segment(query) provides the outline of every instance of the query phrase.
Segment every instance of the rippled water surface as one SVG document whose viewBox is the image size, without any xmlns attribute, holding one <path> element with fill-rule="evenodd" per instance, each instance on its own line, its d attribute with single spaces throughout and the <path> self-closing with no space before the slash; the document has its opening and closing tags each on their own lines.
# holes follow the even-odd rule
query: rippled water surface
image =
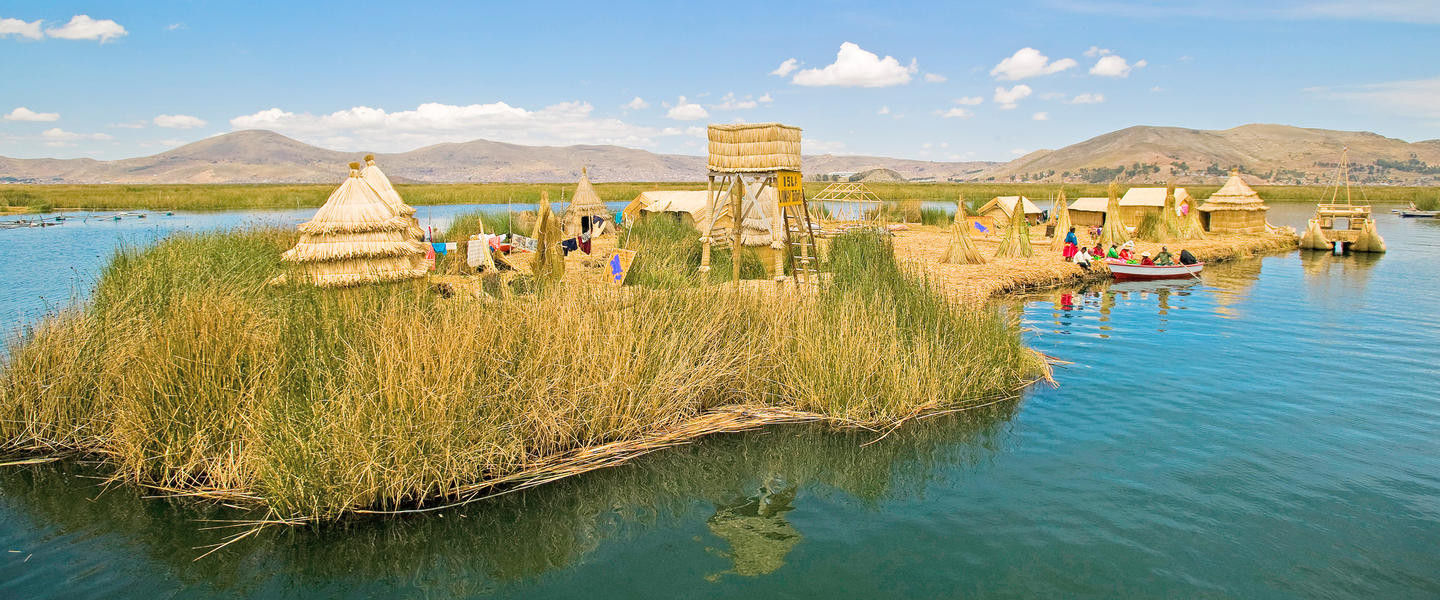
<svg viewBox="0 0 1440 600">
<path fill-rule="evenodd" d="M 0 597 L 893 597 L 1354 597 L 1423 598 L 1440 596 L 1440 406 L 1435 391 L 1440 362 L 1440 222 L 1403 221 L 1387 213 L 1379 218 L 1392 252 L 1378 257 L 1290 253 L 1210 267 L 1201 281 L 1105 285 L 1041 294 L 1016 303 L 1033 347 L 1072 364 L 1057 368 L 1058 388 L 1042 388 L 979 412 L 915 423 L 870 446 L 871 436 L 799 426 L 714 438 L 621 467 L 432 517 L 353 522 L 317 530 L 274 531 L 194 562 L 200 546 L 220 539 L 199 520 L 234 515 L 189 503 L 141 499 L 133 488 L 99 489 L 91 467 L 83 463 L 0 469 Z M 92 277 L 106 248 L 91 235 L 0 231 L 5 256 L 28 256 L 1 265 L 0 313 L 12 327 L 44 307 L 34 290 L 55 300 L 78 288 L 65 272 Z M 185 216 L 191 228 L 236 226 L 254 215 Z M 1308 207 L 1278 206 L 1271 220 L 1302 224 Z"/>
</svg>

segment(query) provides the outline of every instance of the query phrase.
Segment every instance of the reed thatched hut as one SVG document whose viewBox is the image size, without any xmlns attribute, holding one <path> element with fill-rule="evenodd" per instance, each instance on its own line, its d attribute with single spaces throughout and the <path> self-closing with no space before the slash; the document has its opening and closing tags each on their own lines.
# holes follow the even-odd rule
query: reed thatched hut
<svg viewBox="0 0 1440 600">
<path fill-rule="evenodd" d="M 702 230 L 709 225 L 709 193 L 704 191 L 643 191 L 621 211 L 627 227 L 646 214 L 669 214 L 686 224 Z M 716 224 L 716 235 L 723 237 L 731 225 L 727 213 Z"/>
<path fill-rule="evenodd" d="M 1199 207 L 1206 230 L 1215 232 L 1249 234 L 1266 232 L 1267 228 L 1266 216 L 1268 208 L 1258 194 L 1244 182 L 1236 171 L 1232 170 L 1229 179 L 1220 189 L 1209 197 L 1204 205 Z"/>
<path fill-rule="evenodd" d="M 1153 215 L 1160 216 L 1164 208 L 1169 187 L 1132 187 L 1121 196 L 1118 203 L 1121 217 L 1127 224 L 1138 225 L 1147 216 Z M 1177 203 L 1186 201 L 1191 197 L 1185 188 L 1174 188 L 1174 196 Z"/>
<path fill-rule="evenodd" d="M 592 235 L 602 235 L 613 231 L 611 224 L 612 214 L 597 194 L 588 176 L 588 170 L 582 166 L 582 174 L 577 186 L 575 193 L 565 211 L 564 218 L 564 231 L 577 234 L 582 231 L 582 218 L 589 218 L 592 229 Z"/>
<path fill-rule="evenodd" d="M 392 209 L 398 215 L 412 219 L 416 227 L 419 228 L 418 221 L 413 216 L 416 212 L 415 208 L 406 204 L 387 176 L 377 167 L 374 154 L 367 154 L 364 158 L 364 167 L 361 172 L 361 178 L 373 188 Z"/>
<path fill-rule="evenodd" d="M 993 198 L 977 211 L 977 215 L 990 217 L 999 226 L 1008 226 L 1017 203 L 1024 208 L 1022 212 L 1028 224 L 1033 225 L 1040 223 L 1043 211 L 1026 197 L 1022 196 L 1002 196 Z"/>
<path fill-rule="evenodd" d="M 713 173 L 752 173 L 784 170 L 801 171 L 801 128 L 775 123 L 742 124 L 710 124 L 707 129 L 709 145 L 708 169 Z"/>
<path fill-rule="evenodd" d="M 1095 228 L 1103 226 L 1108 203 L 1108 199 L 1104 197 L 1081 197 L 1070 203 L 1068 209 L 1072 224 L 1078 227 Z"/>
<path fill-rule="evenodd" d="M 350 163 L 350 175 L 331 195 L 310 221 L 299 225 L 301 236 L 296 246 L 282 254 L 282 260 L 298 264 L 296 278 L 323 286 L 344 286 L 424 277 L 430 266 L 424 258 L 425 248 L 418 240 L 420 231 L 411 218 L 397 214 L 372 186 L 361 178 L 359 163 Z"/>
</svg>

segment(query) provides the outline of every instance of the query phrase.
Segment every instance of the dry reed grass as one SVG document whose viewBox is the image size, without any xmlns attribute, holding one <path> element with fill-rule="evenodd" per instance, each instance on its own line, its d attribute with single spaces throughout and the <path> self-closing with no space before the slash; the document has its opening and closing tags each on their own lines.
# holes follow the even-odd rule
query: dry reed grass
<svg viewBox="0 0 1440 600">
<path fill-rule="evenodd" d="M 83 452 L 98 455 L 115 468 L 115 478 L 173 493 L 268 508 L 273 523 L 335 518 L 357 510 L 396 511 L 461 502 L 610 465 L 696 436 L 780 421 L 821 420 L 852 427 L 886 428 L 925 412 L 958 408 L 1011 396 L 1017 387 L 1045 374 L 1043 362 L 1021 344 L 1017 327 L 990 310 L 957 310 L 935 291 L 903 276 L 884 238 L 836 239 L 833 285 L 815 297 L 731 293 L 713 285 L 663 290 L 568 285 L 544 293 L 440 298 L 422 281 L 337 290 L 264 283 L 285 270 L 279 253 L 295 241 L 294 233 L 266 231 L 179 236 L 114 257 L 89 304 L 49 318 L 14 341 L 0 371 L 0 440 L 11 453 Z"/>
</svg>

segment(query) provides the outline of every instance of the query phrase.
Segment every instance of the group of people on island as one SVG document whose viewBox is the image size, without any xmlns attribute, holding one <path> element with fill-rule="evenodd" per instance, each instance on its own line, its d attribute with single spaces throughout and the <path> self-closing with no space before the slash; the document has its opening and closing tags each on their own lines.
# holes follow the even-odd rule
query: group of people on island
<svg viewBox="0 0 1440 600">
<path fill-rule="evenodd" d="M 1135 243 L 1131 240 L 1118 245 L 1112 243 L 1107 250 L 1099 241 L 1091 248 L 1082 247 L 1079 242 L 1075 227 L 1071 227 L 1065 237 L 1065 244 L 1061 254 L 1067 262 L 1074 262 L 1083 269 L 1089 270 L 1091 260 L 1101 260 L 1112 259 L 1145 266 L 1168 266 L 1177 264 L 1192 265 L 1199 261 L 1189 250 L 1181 250 L 1178 258 L 1169 251 L 1168 247 L 1162 246 L 1160 251 L 1152 257 L 1149 251 L 1142 252 L 1137 256 L 1135 252 Z"/>
</svg>

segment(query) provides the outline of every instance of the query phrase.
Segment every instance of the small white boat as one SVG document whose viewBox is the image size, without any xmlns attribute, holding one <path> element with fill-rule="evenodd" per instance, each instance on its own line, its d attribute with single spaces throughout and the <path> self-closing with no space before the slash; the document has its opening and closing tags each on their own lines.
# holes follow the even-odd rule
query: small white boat
<svg viewBox="0 0 1440 600">
<path fill-rule="evenodd" d="M 1201 262 L 1190 265 L 1177 264 L 1173 265 L 1148 265 L 1132 264 L 1116 259 L 1107 259 L 1105 262 L 1117 281 L 1133 280 L 1185 279 L 1197 276 L 1203 269 L 1205 263 Z"/>
</svg>

